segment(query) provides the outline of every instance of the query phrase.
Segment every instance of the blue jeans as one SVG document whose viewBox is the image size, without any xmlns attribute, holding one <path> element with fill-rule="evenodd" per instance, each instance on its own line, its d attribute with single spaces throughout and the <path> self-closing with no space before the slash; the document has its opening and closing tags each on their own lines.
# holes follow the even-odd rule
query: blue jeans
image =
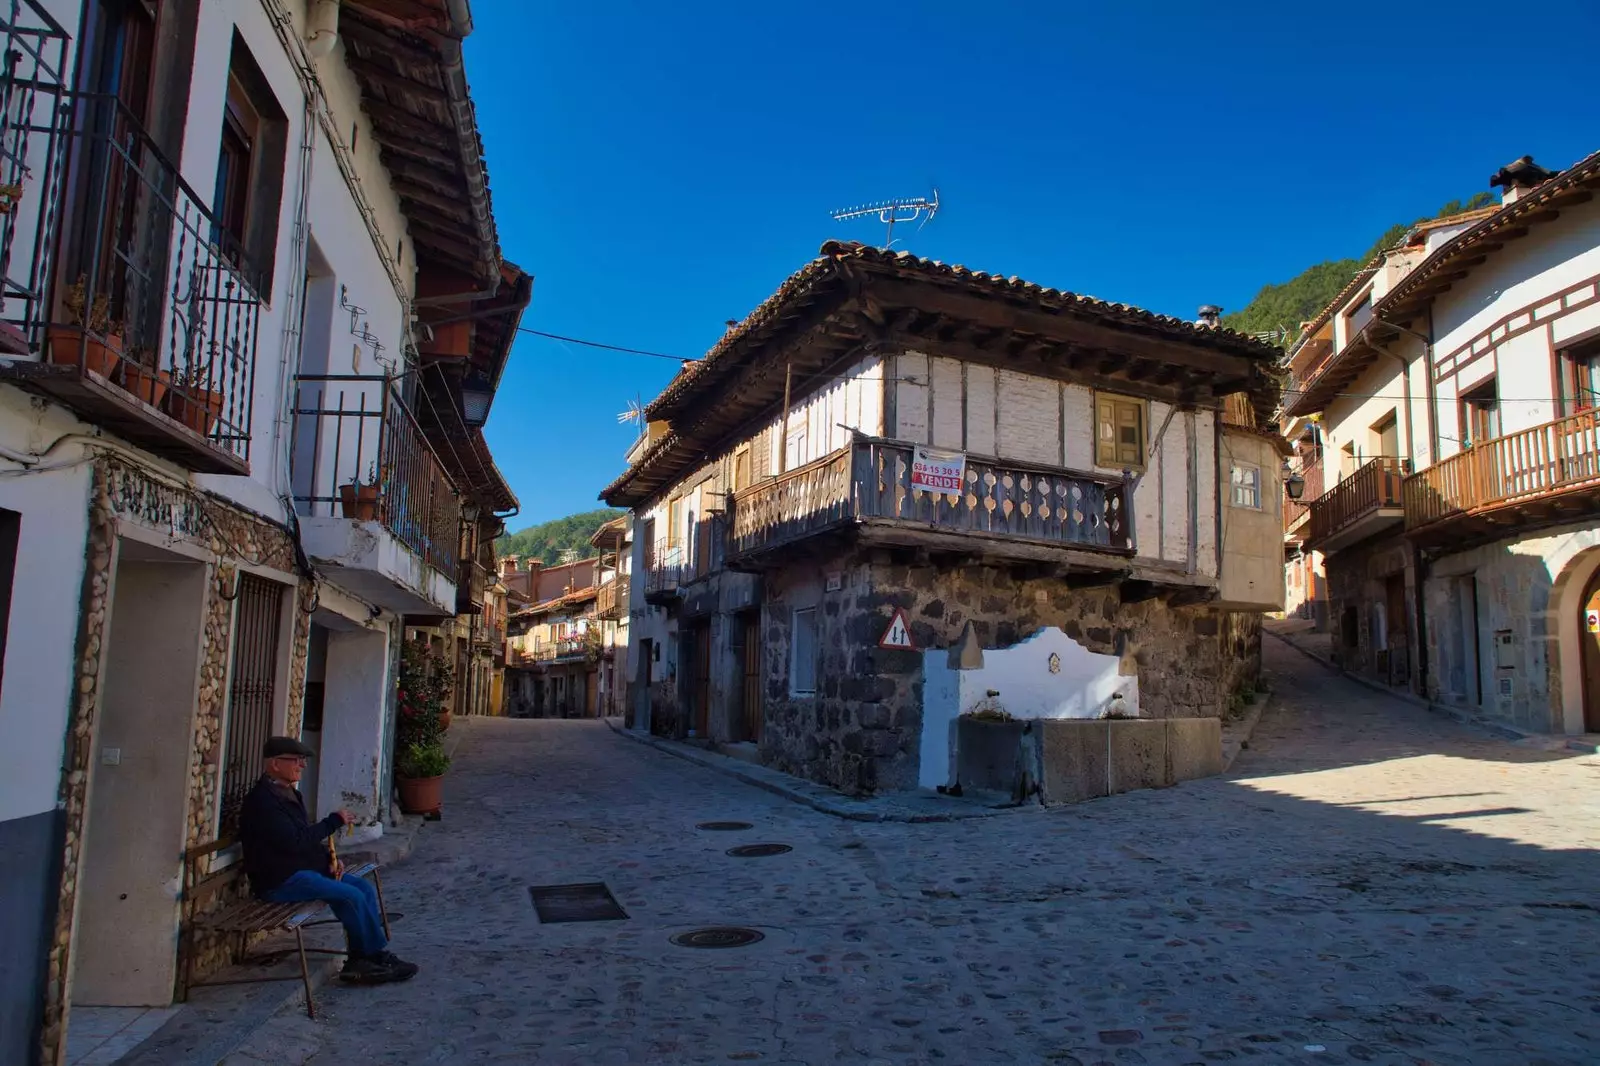
<svg viewBox="0 0 1600 1066">
<path fill-rule="evenodd" d="M 326 901 L 346 931 L 352 956 L 369 956 L 384 951 L 387 945 L 375 887 L 364 878 L 347 874 L 338 881 L 315 872 L 302 870 L 292 875 L 283 884 L 262 893 L 262 898 L 271 902 L 300 902 L 316 900 Z"/>
</svg>

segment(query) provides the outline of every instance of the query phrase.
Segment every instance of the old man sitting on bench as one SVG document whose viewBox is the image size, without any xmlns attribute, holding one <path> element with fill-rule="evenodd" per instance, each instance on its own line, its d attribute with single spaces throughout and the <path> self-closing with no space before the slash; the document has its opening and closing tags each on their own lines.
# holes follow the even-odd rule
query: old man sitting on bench
<svg viewBox="0 0 1600 1066">
<path fill-rule="evenodd" d="M 239 832 L 245 868 L 255 896 L 271 902 L 325 901 L 346 930 L 350 951 L 340 979 L 354 983 L 373 984 L 406 980 L 418 973 L 418 967 L 389 953 L 375 888 L 361 877 L 343 875 L 342 864 L 337 867 L 327 840 L 355 817 L 343 809 L 314 824 L 310 822 L 298 785 L 311 749 L 292 737 L 271 737 L 264 746 L 264 773 L 243 803 Z"/>
</svg>

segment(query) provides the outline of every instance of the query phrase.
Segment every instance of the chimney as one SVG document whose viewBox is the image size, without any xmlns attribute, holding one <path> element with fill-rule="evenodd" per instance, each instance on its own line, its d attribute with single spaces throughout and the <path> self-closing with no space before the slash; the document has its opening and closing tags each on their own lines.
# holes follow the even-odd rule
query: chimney
<svg viewBox="0 0 1600 1066">
<path fill-rule="evenodd" d="M 508 577 L 517 573 L 519 560 L 517 556 L 513 555 L 509 555 L 502 558 L 501 563 L 501 573 L 502 577 Z"/>
<path fill-rule="evenodd" d="M 1500 168 L 1489 180 L 1490 187 L 1502 187 L 1501 201 L 1503 205 L 1513 204 L 1542 183 L 1554 177 L 1556 173 L 1534 163 L 1533 158 L 1525 155 L 1517 160 Z"/>
<path fill-rule="evenodd" d="M 1201 305 L 1198 311 L 1198 318 L 1195 324 L 1199 328 L 1215 329 L 1219 327 L 1222 308 L 1217 305 Z"/>
</svg>

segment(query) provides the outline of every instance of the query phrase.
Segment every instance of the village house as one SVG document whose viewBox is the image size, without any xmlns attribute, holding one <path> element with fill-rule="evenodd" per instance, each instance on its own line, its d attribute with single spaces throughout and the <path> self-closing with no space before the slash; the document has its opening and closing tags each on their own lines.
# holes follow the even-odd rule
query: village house
<svg viewBox="0 0 1600 1066">
<path fill-rule="evenodd" d="M 602 624 L 602 655 L 598 677 L 599 713 L 605 717 L 619 717 L 625 715 L 630 624 L 629 609 L 631 565 L 631 521 L 626 515 L 601 524 L 591 539 L 591 546 L 597 550 L 597 594 L 594 617 Z"/>
<path fill-rule="evenodd" d="M 505 713 L 518 717 L 591 717 L 621 714 L 620 686 L 627 659 L 627 558 L 618 559 L 628 544 L 628 534 L 621 518 L 603 525 L 590 540 L 599 555 L 547 568 L 534 559 L 521 566 L 513 556 L 501 560 L 502 580 L 517 589 L 530 589 L 538 601 L 513 608 L 508 617 Z M 523 602 L 528 596 L 516 591 L 514 598 Z"/>
<path fill-rule="evenodd" d="M 353 846 L 390 826 L 395 673 L 402 634 L 479 610 L 484 545 L 517 502 L 492 463 L 481 429 L 532 281 L 501 256 L 459 43 L 472 30 L 465 3 L 442 0 L 174 0 L 134 3 L 19 0 L 0 11 L 5 56 L 0 165 L 0 566 L 5 576 L 3 725 L 10 757 L 0 783 L 0 911 L 6 915 L 7 962 L 0 966 L 0 1063 L 65 1062 L 74 1006 L 163 1006 L 229 958 L 229 941 L 188 936 L 197 914 L 183 892 L 186 850 L 209 876 L 237 872 L 237 846 L 227 846 L 267 735 L 300 734 L 319 752 L 303 783 L 314 817 L 344 807 L 358 814 Z"/>
<path fill-rule="evenodd" d="M 1257 665 L 1260 612 L 1282 609 L 1281 438 L 1269 426 L 1280 401 L 1275 348 L 1215 326 L 1214 308 L 1199 324 L 853 243 L 832 242 L 700 360 L 688 365 L 645 410 L 646 428 L 602 500 L 633 509 L 629 720 L 634 728 L 726 746 L 748 745 L 762 762 L 852 792 L 951 784 L 955 718 L 982 703 L 1020 717 L 1217 717 Z"/>
<path fill-rule="evenodd" d="M 1600 158 L 1599 152 L 1557 174 L 1525 157 L 1495 172 L 1490 185 L 1503 190 L 1500 206 L 1426 223 L 1357 275 L 1293 348 L 1286 419 L 1306 458 L 1308 490 L 1302 548 L 1326 570 L 1326 616 L 1341 665 L 1428 699 L 1534 732 L 1575 733 L 1600 730 L 1600 517 L 1600 447 L 1594 415 L 1600 343 Z M 1308 474 L 1320 463 L 1320 485 Z"/>
</svg>

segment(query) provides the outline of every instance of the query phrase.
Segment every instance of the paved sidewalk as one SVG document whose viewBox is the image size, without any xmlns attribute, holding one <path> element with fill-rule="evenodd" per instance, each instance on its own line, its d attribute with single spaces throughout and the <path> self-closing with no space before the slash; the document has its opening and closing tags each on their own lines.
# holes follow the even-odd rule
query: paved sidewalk
<svg viewBox="0 0 1600 1066">
<path fill-rule="evenodd" d="M 635 1066 L 738 1062 L 883 1066 L 1260 1062 L 1590 1065 L 1600 1006 L 1600 864 L 1591 848 L 1600 833 L 1600 759 L 1521 748 L 1358 686 L 1274 641 L 1265 650 L 1275 697 L 1229 776 L 1026 815 L 923 824 L 841 821 L 582 721 L 469 721 L 446 790 L 446 818 L 385 885 L 405 914 L 394 948 L 425 967 L 412 983 L 371 989 L 329 988 L 317 1023 L 285 1010 L 226 1062 L 226 1066 L 469 1063 Z M 603 880 L 630 915 L 629 921 L 540 925 L 529 902 L 528 886 Z M 671 945 L 671 933 L 722 923 L 758 928 L 766 939 L 743 949 L 696 951 Z M 728 857 L 726 848 L 755 841 L 789 844 L 794 851 L 760 860 Z M 754 823 L 748 832 L 700 832 L 695 823 L 726 818 Z"/>
</svg>

